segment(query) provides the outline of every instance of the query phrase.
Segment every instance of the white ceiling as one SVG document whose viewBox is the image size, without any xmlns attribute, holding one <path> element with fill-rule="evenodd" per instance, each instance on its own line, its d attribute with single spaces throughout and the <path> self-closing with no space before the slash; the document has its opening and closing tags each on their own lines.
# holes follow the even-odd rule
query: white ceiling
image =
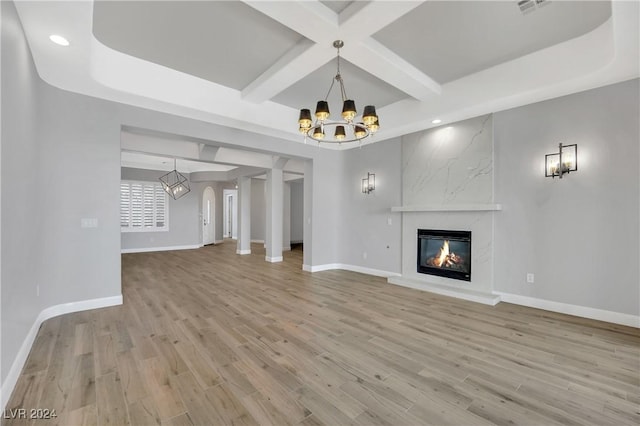
<svg viewBox="0 0 640 426">
<path fill-rule="evenodd" d="M 611 15 L 611 1 L 548 1 L 542 6 L 526 14 L 521 13 L 516 1 L 428 1 L 376 33 L 373 37 L 441 84 L 449 82 L 588 33 L 607 21 Z"/>
<path fill-rule="evenodd" d="M 303 143 L 297 129 L 298 108 L 313 108 L 317 100 L 324 97 L 335 71 L 334 39 L 345 40 L 342 69 L 347 91 L 361 109 L 368 103 L 376 104 L 382 125 L 375 139 L 379 141 L 431 127 L 434 117 L 450 122 L 639 77 L 639 2 L 548 1 L 528 14 L 522 14 L 516 1 L 475 2 L 439 1 L 246 1 L 222 2 L 147 1 L 137 2 L 42 2 L 18 1 L 16 5 L 41 78 L 62 89 Z M 69 38 L 71 45 L 66 49 L 52 44 L 47 37 L 54 32 Z M 338 111 L 341 105 L 333 101 L 331 110 Z"/>
<path fill-rule="evenodd" d="M 221 1 L 102 1 L 94 3 L 93 24 L 93 33 L 100 42 L 118 51 L 238 90 L 243 89 L 279 58 L 304 38 L 300 35 L 241 2 Z"/>
</svg>

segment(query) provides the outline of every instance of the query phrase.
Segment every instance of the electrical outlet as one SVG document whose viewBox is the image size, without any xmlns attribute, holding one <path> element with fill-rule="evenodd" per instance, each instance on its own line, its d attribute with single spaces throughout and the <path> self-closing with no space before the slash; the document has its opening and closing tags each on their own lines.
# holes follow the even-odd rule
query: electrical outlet
<svg viewBox="0 0 640 426">
<path fill-rule="evenodd" d="M 393 218 L 389 217 L 387 219 L 387 223 L 390 227 L 392 224 L 392 219 Z"/>
<path fill-rule="evenodd" d="M 366 261 L 367 257 L 367 252 L 363 252 L 362 255 L 363 259 L 365 259 Z"/>
<path fill-rule="evenodd" d="M 39 285 L 37 285 L 36 288 L 36 296 L 39 297 L 40 289 Z"/>
<path fill-rule="evenodd" d="M 532 273 L 527 273 L 526 277 L 527 283 L 534 283 L 534 274 Z"/>
</svg>

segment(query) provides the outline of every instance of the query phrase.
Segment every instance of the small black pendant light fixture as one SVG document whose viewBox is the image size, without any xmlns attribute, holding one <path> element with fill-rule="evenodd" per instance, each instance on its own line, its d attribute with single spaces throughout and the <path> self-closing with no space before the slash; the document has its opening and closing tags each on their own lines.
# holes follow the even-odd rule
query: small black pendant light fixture
<svg viewBox="0 0 640 426">
<path fill-rule="evenodd" d="M 159 179 L 165 192 L 171 196 L 175 201 L 190 192 L 190 188 L 188 180 L 185 176 L 178 172 L 177 173 L 176 160 L 174 157 L 174 170 L 160 177 Z"/>
</svg>

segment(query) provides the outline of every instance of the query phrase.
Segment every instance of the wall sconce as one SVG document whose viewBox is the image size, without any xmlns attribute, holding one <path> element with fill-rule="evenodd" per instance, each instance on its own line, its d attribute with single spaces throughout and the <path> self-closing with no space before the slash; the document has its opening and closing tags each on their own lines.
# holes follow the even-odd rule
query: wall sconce
<svg viewBox="0 0 640 426">
<path fill-rule="evenodd" d="M 363 179 L 362 180 L 362 193 L 368 194 L 374 190 L 375 190 L 375 174 L 369 173 L 368 171 L 367 177 Z"/>
<path fill-rule="evenodd" d="M 559 152 L 545 155 L 545 177 L 550 177 L 554 178 L 557 176 L 561 179 L 564 174 L 568 174 L 572 171 L 577 171 L 577 144 L 565 145 L 559 142 Z"/>
</svg>

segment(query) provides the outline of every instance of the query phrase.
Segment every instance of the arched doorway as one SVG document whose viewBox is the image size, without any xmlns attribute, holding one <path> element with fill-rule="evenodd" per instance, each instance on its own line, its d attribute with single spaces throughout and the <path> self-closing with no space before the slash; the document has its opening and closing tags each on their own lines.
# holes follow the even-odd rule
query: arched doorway
<svg viewBox="0 0 640 426">
<path fill-rule="evenodd" d="M 203 226 L 202 230 L 203 234 L 203 245 L 215 244 L 215 191 L 209 186 L 205 188 L 203 193 L 202 210 Z"/>
</svg>

